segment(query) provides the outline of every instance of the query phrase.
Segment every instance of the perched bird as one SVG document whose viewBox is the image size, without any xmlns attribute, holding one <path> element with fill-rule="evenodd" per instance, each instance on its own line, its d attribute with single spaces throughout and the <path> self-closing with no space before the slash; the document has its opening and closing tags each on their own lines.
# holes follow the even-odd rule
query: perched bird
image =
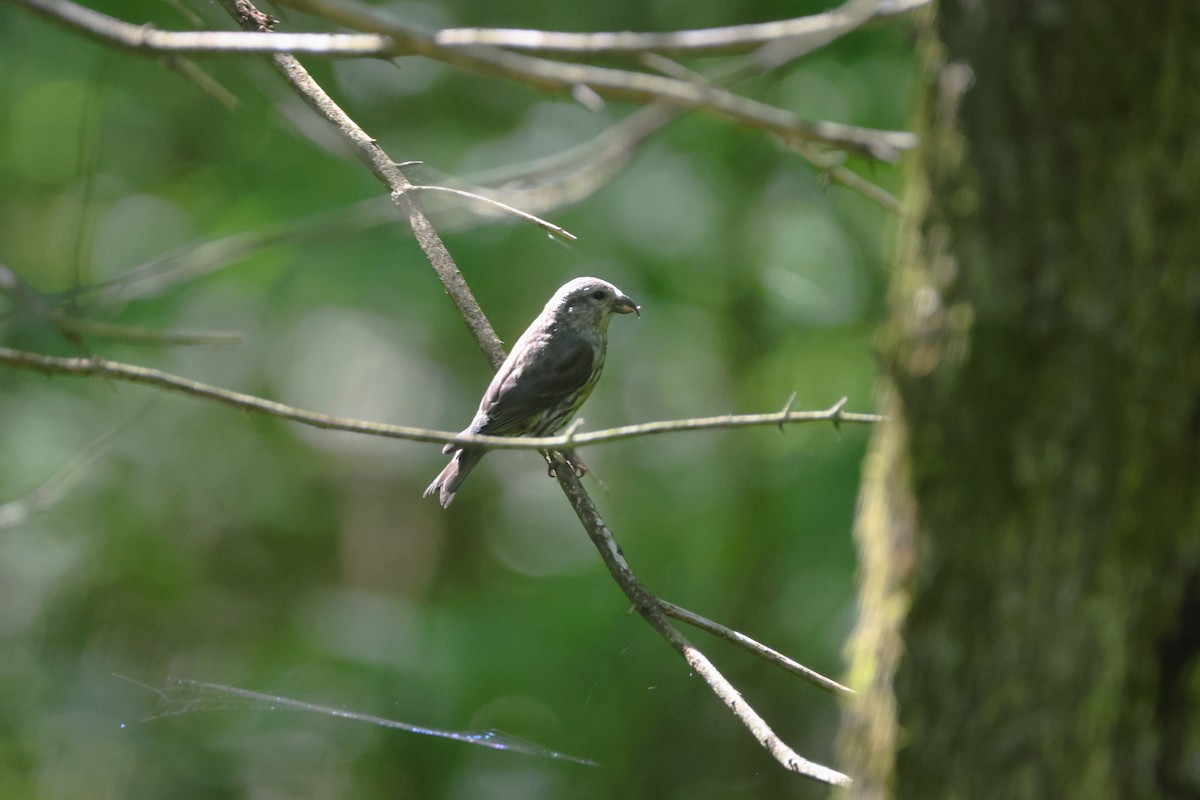
<svg viewBox="0 0 1200 800">
<path fill-rule="evenodd" d="M 473 421 L 462 433 L 504 436 L 552 436 L 563 429 L 588 397 L 599 379 L 605 361 L 608 325 L 613 313 L 640 313 L 640 306 L 609 282 L 591 277 L 580 277 L 562 285 L 518 340 L 486 390 Z M 450 462 L 424 492 L 425 497 L 438 493 L 441 506 L 448 507 L 468 474 L 485 454 L 486 448 L 447 444 L 442 452 L 454 454 Z"/>
</svg>

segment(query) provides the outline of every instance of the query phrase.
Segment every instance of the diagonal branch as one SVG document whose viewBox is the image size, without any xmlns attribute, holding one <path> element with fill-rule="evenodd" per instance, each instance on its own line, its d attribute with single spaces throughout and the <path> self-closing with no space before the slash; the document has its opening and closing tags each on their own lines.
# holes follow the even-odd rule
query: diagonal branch
<svg viewBox="0 0 1200 800">
<path fill-rule="evenodd" d="M 310 107 L 337 128 L 355 148 L 356 155 L 390 191 L 393 202 L 407 218 L 419 245 L 487 357 L 496 369 L 503 362 L 504 354 L 499 340 L 441 239 L 413 195 L 413 185 L 403 174 L 395 161 L 338 106 L 293 56 L 280 54 L 272 57 L 275 66 Z M 244 29 L 263 32 L 269 31 L 273 19 L 253 6 L 250 0 L 221 0 L 222 4 Z"/>
<path fill-rule="evenodd" d="M 562 454 L 555 452 L 553 456 L 555 471 L 561 487 L 613 577 L 640 615 L 679 653 L 765 749 L 789 771 L 830 785 L 843 786 L 851 783 L 848 776 L 802 757 L 784 743 L 763 719 L 704 655 L 670 623 L 659 600 L 649 593 L 633 572 L 609 529 L 579 479 Z"/>
</svg>

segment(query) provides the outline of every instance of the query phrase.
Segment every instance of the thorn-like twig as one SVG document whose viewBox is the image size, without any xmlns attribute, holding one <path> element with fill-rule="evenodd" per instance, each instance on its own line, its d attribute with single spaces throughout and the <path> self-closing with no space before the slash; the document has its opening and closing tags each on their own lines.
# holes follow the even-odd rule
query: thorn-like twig
<svg viewBox="0 0 1200 800">
<path fill-rule="evenodd" d="M 779 413 L 779 418 L 778 427 L 781 433 L 785 432 L 784 424 L 787 420 L 789 414 L 797 396 L 797 392 L 793 390 L 783 408 Z"/>
<path fill-rule="evenodd" d="M 826 411 L 836 431 L 840 432 L 840 424 L 844 418 L 842 410 L 848 401 L 848 397 L 843 397 Z"/>
<path fill-rule="evenodd" d="M 573 443 L 574 436 L 585 421 L 583 417 L 576 417 L 569 425 L 562 435 L 564 448 L 569 448 Z"/>
</svg>

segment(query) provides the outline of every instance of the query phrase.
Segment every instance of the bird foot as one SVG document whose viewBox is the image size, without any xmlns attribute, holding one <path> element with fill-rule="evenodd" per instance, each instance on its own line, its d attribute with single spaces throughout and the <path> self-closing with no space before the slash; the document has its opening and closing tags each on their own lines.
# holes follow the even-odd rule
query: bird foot
<svg viewBox="0 0 1200 800">
<path fill-rule="evenodd" d="M 563 455 L 568 464 L 575 472 L 577 478 L 582 478 L 587 472 L 587 467 L 579 456 L 573 451 L 563 451 Z M 548 470 L 548 477 L 552 478 L 556 477 L 555 468 L 553 462 L 547 458 Z"/>
</svg>

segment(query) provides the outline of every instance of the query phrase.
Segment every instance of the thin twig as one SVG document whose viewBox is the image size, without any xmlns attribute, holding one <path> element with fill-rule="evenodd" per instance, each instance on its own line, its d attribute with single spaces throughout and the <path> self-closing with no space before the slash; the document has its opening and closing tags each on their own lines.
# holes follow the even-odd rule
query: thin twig
<svg viewBox="0 0 1200 800">
<path fill-rule="evenodd" d="M 161 31 L 150 25 L 138 25 L 120 20 L 66 0 L 14 0 L 34 11 L 104 42 L 142 53 L 271 53 L 294 52 L 325 55 L 358 56 L 394 54 L 395 45 L 389 36 L 372 33 L 337 34 L 321 33 L 286 33 L 206 31 Z"/>
<path fill-rule="evenodd" d="M 843 399 L 829 409 L 818 411 L 789 411 L 747 415 L 735 415 L 645 423 L 586 433 L 569 429 L 566 434 L 552 437 L 504 437 L 460 434 L 453 432 L 356 420 L 310 411 L 252 395 L 231 391 L 151 368 L 116 362 L 97 357 L 57 357 L 0 347 L 0 364 L 38 372 L 48 375 L 101 376 L 120 381 L 145 385 L 219 402 L 242 410 L 259 412 L 308 426 L 418 442 L 485 446 L 491 449 L 522 450 L 565 449 L 673 432 L 817 422 L 875 423 L 884 419 L 878 415 L 842 411 Z"/>
<path fill-rule="evenodd" d="M 487 205 L 491 207 L 540 227 L 552 234 L 569 241 L 574 241 L 578 238 L 568 231 L 541 218 L 494 199 L 481 194 L 460 189 L 437 185 L 413 184 L 408 191 L 421 191 L 442 192 Z"/>
<path fill-rule="evenodd" d="M 832 694 L 843 697 L 853 696 L 853 690 L 813 670 L 741 633 L 660 598 L 656 598 L 659 606 L 666 615 L 710 633 L 737 645 L 794 674 L 817 687 Z"/>
<path fill-rule="evenodd" d="M 899 200 L 886 190 L 854 172 L 843 164 L 845 154 L 837 153 L 823 153 L 810 142 L 791 142 L 788 146 L 798 153 L 819 170 L 821 175 L 848 188 L 861 194 L 889 211 L 895 212 L 899 211 Z"/>
</svg>

